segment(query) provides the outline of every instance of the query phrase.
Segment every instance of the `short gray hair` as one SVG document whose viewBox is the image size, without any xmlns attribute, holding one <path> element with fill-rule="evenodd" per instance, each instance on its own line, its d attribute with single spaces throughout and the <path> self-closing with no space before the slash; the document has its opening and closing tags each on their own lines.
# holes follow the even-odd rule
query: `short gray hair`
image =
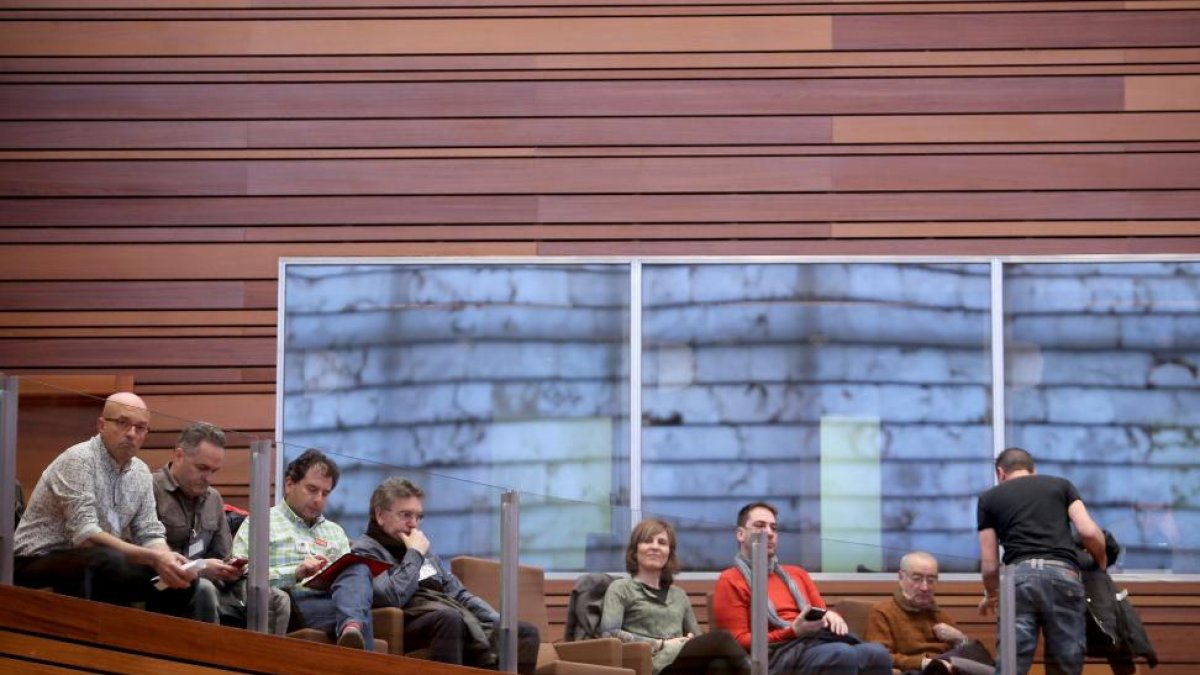
<svg viewBox="0 0 1200 675">
<path fill-rule="evenodd" d="M 407 479 L 397 476 L 386 478 L 374 491 L 370 499 L 371 517 L 373 521 L 375 510 L 385 510 L 397 500 L 415 497 L 422 500 L 426 494 L 419 487 Z"/>
<path fill-rule="evenodd" d="M 208 442 L 224 450 L 226 443 L 225 434 L 221 428 L 206 422 L 195 422 L 184 428 L 179 435 L 176 446 L 184 451 L 186 455 L 191 456 L 195 454 L 202 442 Z"/>
</svg>

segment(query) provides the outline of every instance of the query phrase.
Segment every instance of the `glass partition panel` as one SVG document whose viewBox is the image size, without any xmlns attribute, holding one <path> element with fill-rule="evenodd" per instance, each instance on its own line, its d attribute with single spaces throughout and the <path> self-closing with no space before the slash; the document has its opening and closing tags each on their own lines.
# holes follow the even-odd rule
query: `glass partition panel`
<svg viewBox="0 0 1200 675">
<path fill-rule="evenodd" d="M 1200 573 L 1200 262 L 1142 262 L 1019 264 L 1006 266 L 1005 282 L 1007 430 L 1009 444 L 1029 449 L 1042 473 L 1064 476 L 1074 482 L 1097 523 L 1113 532 L 1126 550 L 1116 569 Z"/>
<path fill-rule="evenodd" d="M 319 447 L 347 460 L 347 481 L 356 486 L 376 485 L 388 471 L 433 472 L 443 481 L 458 480 L 604 504 L 628 500 L 628 371 L 629 265 L 573 264 L 412 264 L 288 264 L 285 269 L 285 307 L 281 429 L 287 461 L 295 448 Z M 526 531 L 559 532 L 559 540 L 541 552 L 528 551 L 534 564 L 564 565 L 555 549 L 568 543 L 581 548 L 588 534 L 573 527 L 578 514 L 530 505 L 523 520 Z M 365 524 L 365 502 L 357 488 L 336 491 L 330 500 L 330 509 L 349 525 Z"/>
<path fill-rule="evenodd" d="M 694 565 L 722 569 L 729 561 L 728 533 L 737 510 L 747 502 L 764 498 L 780 508 L 779 523 L 797 533 L 780 541 L 780 557 L 817 572 L 896 569 L 900 553 L 912 549 L 957 552 L 945 571 L 975 570 L 975 499 L 991 482 L 989 266 L 983 263 L 898 263 L 647 265 L 643 267 L 643 361 L 642 506 L 650 512 L 688 516 Z M 872 556 L 841 555 L 849 549 L 875 552 Z M 834 540 L 856 546 L 825 546 Z"/>
</svg>

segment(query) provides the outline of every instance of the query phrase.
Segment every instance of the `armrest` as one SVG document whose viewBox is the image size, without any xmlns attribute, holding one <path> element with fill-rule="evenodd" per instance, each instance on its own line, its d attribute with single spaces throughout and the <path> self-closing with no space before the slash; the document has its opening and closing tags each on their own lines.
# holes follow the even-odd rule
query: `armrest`
<svg viewBox="0 0 1200 675">
<path fill-rule="evenodd" d="M 638 675 L 652 675 L 653 671 L 652 658 L 652 649 L 650 643 L 640 642 L 622 643 L 622 666 L 631 669 Z"/>
<path fill-rule="evenodd" d="M 622 644 L 617 638 L 599 638 L 588 640 L 558 643 L 553 645 L 560 660 L 578 663 L 583 663 L 614 667 L 620 667 L 622 663 Z"/>
<path fill-rule="evenodd" d="M 386 641 L 388 645 L 388 653 L 395 655 L 404 655 L 404 615 L 402 610 L 394 607 L 380 607 L 372 610 L 372 624 L 374 637 Z"/>
</svg>

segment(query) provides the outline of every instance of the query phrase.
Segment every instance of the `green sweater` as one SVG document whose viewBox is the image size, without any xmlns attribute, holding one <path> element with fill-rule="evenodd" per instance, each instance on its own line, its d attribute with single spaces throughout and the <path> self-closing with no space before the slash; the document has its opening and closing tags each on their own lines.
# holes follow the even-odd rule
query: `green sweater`
<svg viewBox="0 0 1200 675">
<path fill-rule="evenodd" d="M 611 582 L 605 594 L 600 629 L 604 636 L 617 638 L 625 642 L 648 642 L 655 650 L 652 656 L 653 668 L 655 675 L 672 662 L 682 648 L 682 644 L 669 644 L 658 650 L 659 640 L 683 636 L 688 634 L 699 635 L 700 630 L 687 595 L 682 589 L 673 585 L 664 590 L 653 589 L 631 578 L 623 578 Z"/>
</svg>

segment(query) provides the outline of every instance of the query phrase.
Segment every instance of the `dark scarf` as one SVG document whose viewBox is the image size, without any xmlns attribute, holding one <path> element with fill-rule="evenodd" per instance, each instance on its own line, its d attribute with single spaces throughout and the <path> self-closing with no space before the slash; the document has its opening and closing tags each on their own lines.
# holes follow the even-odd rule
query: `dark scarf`
<svg viewBox="0 0 1200 675">
<path fill-rule="evenodd" d="M 394 557 L 397 562 L 402 561 L 407 551 L 407 546 L 401 541 L 390 536 L 378 525 L 372 516 L 367 528 L 366 534 L 380 544 Z"/>
</svg>

